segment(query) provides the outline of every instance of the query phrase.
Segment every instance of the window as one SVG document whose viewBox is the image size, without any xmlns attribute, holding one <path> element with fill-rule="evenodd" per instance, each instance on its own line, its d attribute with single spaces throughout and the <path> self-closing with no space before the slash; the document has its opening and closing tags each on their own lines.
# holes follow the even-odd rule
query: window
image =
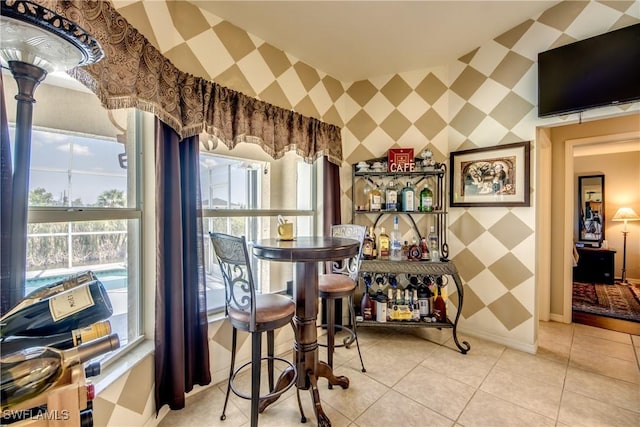
<svg viewBox="0 0 640 427">
<path fill-rule="evenodd" d="M 312 235 L 316 224 L 315 201 L 315 166 L 305 162 L 292 151 L 279 160 L 270 159 L 256 145 L 246 144 L 233 148 L 239 157 L 231 157 L 227 154 L 219 154 L 225 148 L 217 149 L 215 153 L 200 152 L 200 176 L 204 223 L 205 266 L 207 277 L 207 305 L 210 312 L 224 308 L 224 288 L 218 265 L 212 253 L 208 232 L 213 231 L 240 236 L 244 235 L 249 243 L 255 239 L 274 237 L 279 214 L 293 223 L 297 235 Z M 252 269 L 257 277 L 256 283 L 260 292 L 278 292 L 285 291 L 293 276 L 292 264 L 283 263 L 269 263 L 253 259 Z"/>
<path fill-rule="evenodd" d="M 25 294 L 41 286 L 80 271 L 92 270 L 105 286 L 113 307 L 113 315 L 109 318 L 113 332 L 118 333 L 122 348 L 141 336 L 141 247 L 140 158 L 139 141 L 135 131 L 138 112 L 121 110 L 117 113 L 108 113 L 116 136 L 109 136 L 80 133 L 67 129 L 34 128 L 32 134 L 27 235 L 27 265 Z M 84 114 L 83 119 L 107 118 L 105 110 Z M 39 111 L 42 116 L 57 112 Z"/>
</svg>

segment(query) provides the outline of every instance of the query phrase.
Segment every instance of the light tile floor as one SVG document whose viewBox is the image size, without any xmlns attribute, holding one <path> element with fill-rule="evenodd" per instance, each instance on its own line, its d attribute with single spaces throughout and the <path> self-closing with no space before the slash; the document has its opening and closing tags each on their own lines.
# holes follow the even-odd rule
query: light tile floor
<svg viewBox="0 0 640 427">
<path fill-rule="evenodd" d="M 334 362 L 336 374 L 348 376 L 351 383 L 347 391 L 338 387 L 328 390 L 326 380 L 320 380 L 320 394 L 324 410 L 336 427 L 445 426 L 640 426 L 640 337 L 578 324 L 569 325 L 552 322 L 541 322 L 539 330 L 539 349 L 536 355 L 514 350 L 504 346 L 473 337 L 458 337 L 471 343 L 471 350 L 465 356 L 458 352 L 452 339 L 448 339 L 442 346 L 413 335 L 410 331 L 369 328 L 359 328 L 360 343 L 367 372 L 361 373 L 356 347 L 337 349 Z M 193 427 L 208 426 L 249 426 L 250 403 L 231 394 L 226 421 L 219 421 L 227 383 L 218 384 L 189 397 L 184 410 L 169 412 L 160 423 L 162 427 L 185 426 Z M 307 424 L 301 424 L 294 389 L 290 390 L 258 417 L 260 426 L 316 426 L 309 392 L 302 391 L 303 406 L 308 419 Z M 249 390 L 248 374 L 239 377 L 238 386 L 243 390 Z M 325 359 L 325 349 L 320 349 L 320 359 Z"/>
</svg>

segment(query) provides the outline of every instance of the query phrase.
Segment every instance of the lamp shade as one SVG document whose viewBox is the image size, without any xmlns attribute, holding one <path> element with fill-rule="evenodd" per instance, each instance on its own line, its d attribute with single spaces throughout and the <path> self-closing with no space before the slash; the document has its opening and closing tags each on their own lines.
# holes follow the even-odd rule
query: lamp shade
<svg viewBox="0 0 640 427">
<path fill-rule="evenodd" d="M 10 61 L 17 61 L 27 63 L 41 68 L 48 72 L 67 70 L 79 65 L 86 65 L 99 61 L 105 55 L 98 42 L 79 26 L 50 10 L 33 2 L 22 0 L 3 0 L 0 33 L 0 57 L 5 66 Z"/>
<path fill-rule="evenodd" d="M 627 207 L 623 207 L 618 209 L 618 210 L 612 219 L 612 221 L 631 221 L 640 220 L 640 216 L 631 208 Z"/>
</svg>

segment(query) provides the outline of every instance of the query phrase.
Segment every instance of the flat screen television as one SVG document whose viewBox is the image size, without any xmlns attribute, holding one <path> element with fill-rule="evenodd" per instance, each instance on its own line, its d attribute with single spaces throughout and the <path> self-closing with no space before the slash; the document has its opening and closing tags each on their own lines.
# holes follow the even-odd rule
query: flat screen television
<svg viewBox="0 0 640 427">
<path fill-rule="evenodd" d="M 603 106 L 632 102 L 640 99 L 640 24 L 636 24 L 546 51 L 538 54 L 538 117 L 567 114 Z"/>
</svg>

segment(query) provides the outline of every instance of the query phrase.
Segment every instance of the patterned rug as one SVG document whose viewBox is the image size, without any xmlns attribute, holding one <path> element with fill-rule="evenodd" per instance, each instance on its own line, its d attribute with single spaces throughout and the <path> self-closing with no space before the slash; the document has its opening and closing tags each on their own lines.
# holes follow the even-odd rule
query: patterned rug
<svg viewBox="0 0 640 427">
<path fill-rule="evenodd" d="M 604 316 L 640 322 L 640 289 L 631 285 L 610 285 L 590 284 L 575 282 L 573 284 L 573 310 L 588 313 Z"/>
</svg>

